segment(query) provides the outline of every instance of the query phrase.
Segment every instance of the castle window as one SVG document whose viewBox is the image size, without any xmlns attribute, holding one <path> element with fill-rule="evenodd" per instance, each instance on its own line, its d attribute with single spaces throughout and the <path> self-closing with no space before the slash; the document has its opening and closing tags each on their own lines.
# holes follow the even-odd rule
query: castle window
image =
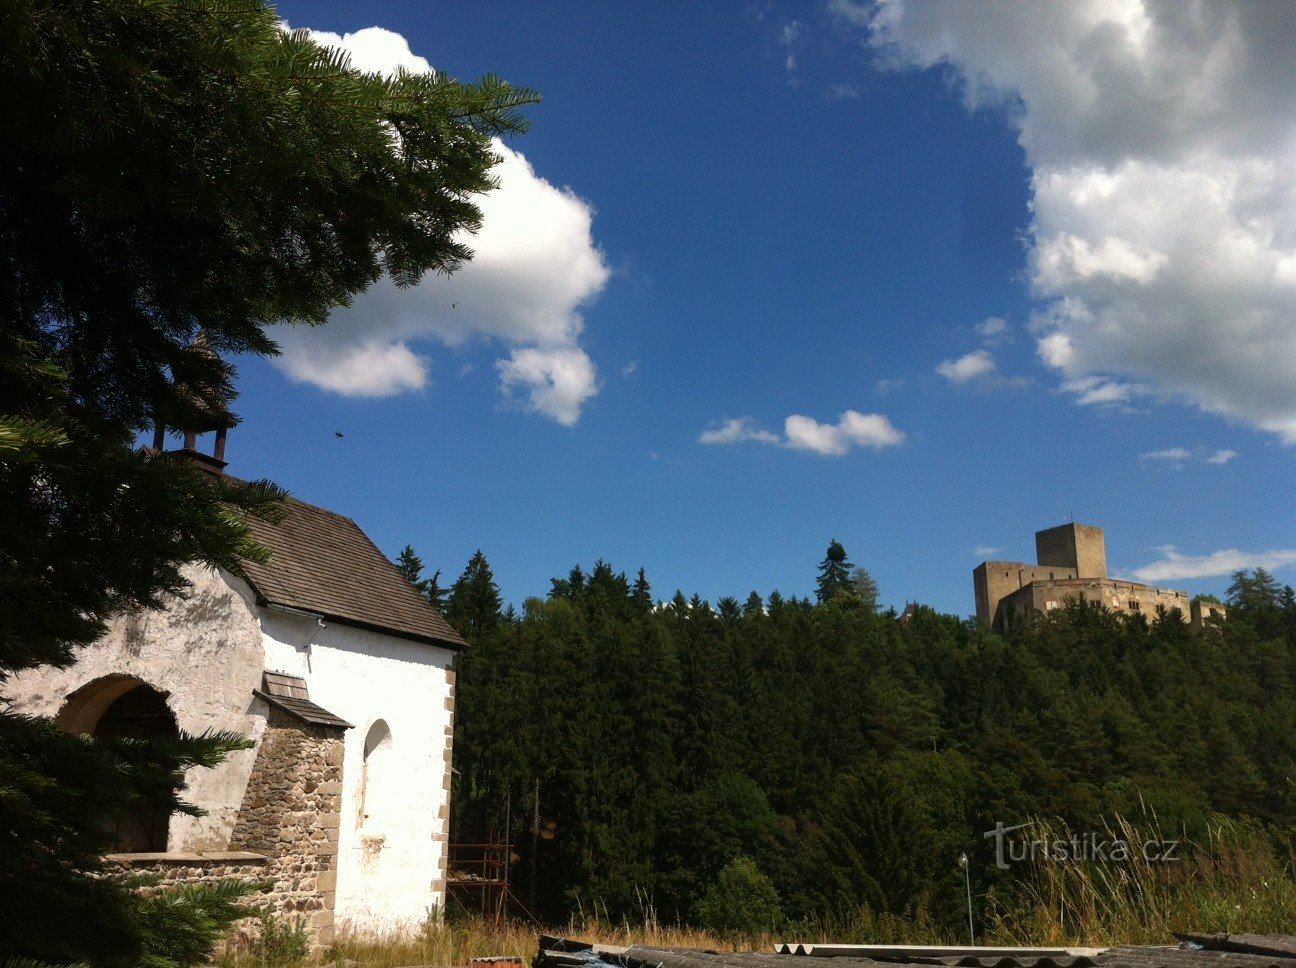
<svg viewBox="0 0 1296 968">
<path fill-rule="evenodd" d="M 1129 600 L 1128 606 L 1131 611 L 1141 611 L 1141 603 L 1137 600 Z"/>
</svg>

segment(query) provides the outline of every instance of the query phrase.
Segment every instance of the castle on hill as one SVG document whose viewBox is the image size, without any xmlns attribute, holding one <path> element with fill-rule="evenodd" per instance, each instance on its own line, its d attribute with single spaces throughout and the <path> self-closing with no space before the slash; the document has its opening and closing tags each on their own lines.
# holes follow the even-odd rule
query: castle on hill
<svg viewBox="0 0 1296 968">
<path fill-rule="evenodd" d="M 1227 609 L 1216 603 L 1192 601 L 1187 592 L 1108 578 L 1104 534 L 1101 528 L 1074 522 L 1035 532 L 1037 565 L 1007 561 L 984 561 L 972 571 L 978 622 L 1001 632 L 1071 602 L 1099 603 L 1117 613 L 1155 615 L 1159 609 L 1178 609 L 1194 630 L 1200 630 L 1209 619 L 1223 616 Z"/>
</svg>

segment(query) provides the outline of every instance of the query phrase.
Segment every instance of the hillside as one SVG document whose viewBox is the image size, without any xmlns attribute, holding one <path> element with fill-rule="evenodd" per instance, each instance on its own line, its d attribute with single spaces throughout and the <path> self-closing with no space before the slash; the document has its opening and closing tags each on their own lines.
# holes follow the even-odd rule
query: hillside
<svg viewBox="0 0 1296 968">
<path fill-rule="evenodd" d="M 755 862 L 757 887 L 768 879 L 776 893 L 777 919 L 842 926 L 901 917 L 943 935 L 967 934 L 967 899 L 959 855 L 966 851 L 977 928 L 1004 931 L 1076 871 L 1100 882 L 1122 866 L 1110 858 L 1069 869 L 1048 862 L 996 864 L 993 829 L 1042 819 L 1059 839 L 1121 835 L 1183 841 L 1177 861 L 1140 869 L 1160 881 L 1198 883 L 1209 865 L 1248 863 L 1256 876 L 1284 877 L 1296 805 L 1289 780 L 1296 751 L 1296 603 L 1263 572 L 1235 575 L 1227 623 L 1195 636 L 1177 613 L 1121 619 L 1097 607 L 1076 605 L 1005 638 L 921 606 L 906 620 L 876 612 L 847 590 L 821 604 L 772 595 L 710 604 L 681 595 L 656 606 L 645 578 L 632 583 L 603 562 L 555 582 L 546 600 L 530 599 L 521 615 L 501 614 L 485 559 L 452 590 L 448 613 L 458 628 L 474 630 L 459 671 L 453 841 L 512 836 L 514 892 L 548 923 L 561 922 L 577 911 L 633 921 L 651 911 L 667 922 L 714 923 L 721 872 L 740 856 Z"/>
</svg>

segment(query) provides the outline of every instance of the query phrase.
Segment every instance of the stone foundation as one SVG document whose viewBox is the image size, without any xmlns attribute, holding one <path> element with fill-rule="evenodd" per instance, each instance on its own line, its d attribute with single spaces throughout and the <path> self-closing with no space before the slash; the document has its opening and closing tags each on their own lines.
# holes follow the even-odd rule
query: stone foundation
<svg viewBox="0 0 1296 968">
<path fill-rule="evenodd" d="M 104 857 L 108 870 L 114 874 L 127 875 L 147 875 L 156 882 L 141 890 L 153 891 L 189 883 L 213 884 L 232 879 L 253 882 L 265 882 L 269 858 L 258 853 L 239 851 L 214 851 L 198 853 L 144 853 L 110 854 Z"/>
<path fill-rule="evenodd" d="M 250 906 L 273 907 L 271 889 L 267 886 L 269 858 L 264 855 L 241 851 L 212 851 L 196 853 L 141 853 L 109 854 L 104 857 L 106 872 L 111 877 L 131 877 L 146 876 L 153 882 L 137 889 L 146 895 L 185 884 L 214 884 L 231 880 L 260 885 L 259 890 L 245 896 L 244 902 Z M 257 930 L 255 920 L 247 919 L 236 924 L 232 937 Z"/>
</svg>

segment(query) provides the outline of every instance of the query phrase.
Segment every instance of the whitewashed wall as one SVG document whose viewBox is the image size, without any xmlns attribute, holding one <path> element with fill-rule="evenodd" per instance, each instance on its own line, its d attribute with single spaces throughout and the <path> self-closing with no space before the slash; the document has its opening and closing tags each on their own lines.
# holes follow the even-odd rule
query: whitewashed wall
<svg viewBox="0 0 1296 968">
<path fill-rule="evenodd" d="M 132 614 L 113 621 L 106 637 L 81 651 L 74 666 L 61 670 L 43 667 L 18 673 L 3 688 L 15 711 L 42 716 L 56 716 L 71 693 L 108 675 L 132 675 L 163 692 L 180 728 L 196 734 L 208 729 L 228 729 L 259 741 L 265 728 L 266 704 L 252 695 L 266 669 L 305 677 L 312 700 L 354 725 L 346 734 L 335 917 L 340 926 L 348 924 L 359 930 L 390 930 L 417 926 L 444 903 L 445 848 L 448 841 L 450 713 L 454 652 L 332 622 L 321 627 L 315 619 L 255 605 L 248 585 L 230 575 L 196 567 L 185 572 L 194 585 L 190 593 L 159 611 Z M 186 798 L 209 811 L 204 818 L 172 817 L 168 850 L 227 850 L 257 751 L 237 751 L 215 770 L 195 768 L 188 772 Z M 364 742 L 371 727 L 380 718 L 390 727 L 390 743 L 375 759 L 371 789 L 362 792 L 365 777 Z"/>
<path fill-rule="evenodd" d="M 322 628 L 314 618 L 261 608 L 266 668 L 305 677 L 312 700 L 354 725 L 346 734 L 341 828 L 339 838 L 336 914 L 338 925 L 364 931 L 394 930 L 418 925 L 444 904 L 444 853 L 448 837 L 448 750 L 454 655 L 449 649 L 412 642 L 328 621 Z M 390 728 L 390 744 L 373 756 L 369 788 L 365 791 L 365 738 L 379 719 Z"/>
<path fill-rule="evenodd" d="M 264 657 L 261 629 L 243 584 L 230 576 L 194 565 L 184 571 L 193 588 L 161 610 L 134 613 L 113 620 L 105 637 L 80 650 L 74 665 L 65 669 L 40 667 L 19 672 L 3 688 L 16 712 L 49 717 L 57 716 L 70 694 L 107 676 L 126 675 L 137 678 L 163 693 L 180 729 L 197 735 L 208 729 L 233 731 L 258 741 L 264 731 L 266 708 L 251 692 L 261 685 Z M 168 850 L 227 850 L 255 758 L 255 750 L 237 751 L 215 769 L 193 768 L 187 771 L 185 798 L 208 811 L 205 817 L 172 816 L 168 832 Z"/>
</svg>

